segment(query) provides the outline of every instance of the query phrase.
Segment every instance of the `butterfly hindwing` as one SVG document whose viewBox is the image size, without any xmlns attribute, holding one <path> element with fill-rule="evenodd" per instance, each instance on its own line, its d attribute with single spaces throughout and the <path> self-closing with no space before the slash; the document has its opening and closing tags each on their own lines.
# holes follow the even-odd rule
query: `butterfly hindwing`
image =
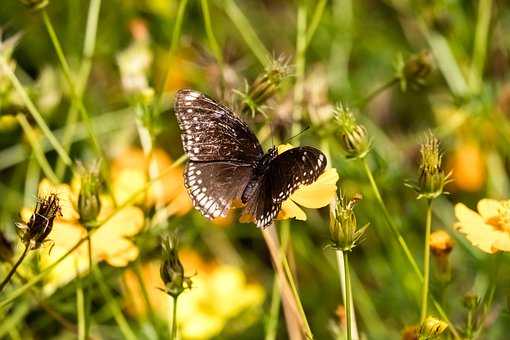
<svg viewBox="0 0 510 340">
<path fill-rule="evenodd" d="M 210 219 L 226 215 L 233 201 L 240 198 L 248 181 L 250 180 L 253 171 L 252 167 L 226 162 L 197 162 L 189 161 L 186 166 L 185 171 L 185 185 L 195 207 L 206 217 Z"/>
<path fill-rule="evenodd" d="M 181 132 L 183 147 L 191 161 L 227 161 L 251 164 L 263 156 L 263 150 L 256 137 L 245 123 L 228 108 L 220 104 L 203 94 L 193 90 L 184 89 L 177 92 L 174 109 L 176 114 Z"/>
<path fill-rule="evenodd" d="M 290 149 L 279 155 L 271 161 L 267 170 L 260 181 L 245 209 L 245 213 L 254 217 L 258 227 L 267 227 L 278 214 L 282 204 L 299 186 L 313 183 L 321 175 L 325 168 L 327 163 L 326 158 L 322 152 L 316 148 L 304 146 Z"/>
</svg>

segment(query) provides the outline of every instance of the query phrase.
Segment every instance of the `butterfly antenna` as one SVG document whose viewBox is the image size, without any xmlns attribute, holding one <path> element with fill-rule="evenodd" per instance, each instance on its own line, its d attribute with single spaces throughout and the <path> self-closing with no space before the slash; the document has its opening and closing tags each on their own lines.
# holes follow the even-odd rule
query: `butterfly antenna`
<svg viewBox="0 0 510 340">
<path fill-rule="evenodd" d="M 299 136 L 305 132 L 309 129 L 310 129 L 310 126 L 308 126 L 306 127 L 298 133 L 291 137 L 286 140 L 283 144 L 285 144 L 289 142 L 291 140 Z"/>
</svg>

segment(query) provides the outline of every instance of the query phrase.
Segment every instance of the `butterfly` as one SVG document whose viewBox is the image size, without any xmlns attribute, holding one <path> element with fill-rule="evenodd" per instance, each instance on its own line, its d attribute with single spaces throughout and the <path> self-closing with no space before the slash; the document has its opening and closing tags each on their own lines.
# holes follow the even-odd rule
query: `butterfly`
<svg viewBox="0 0 510 340">
<path fill-rule="evenodd" d="M 174 107 L 180 130 L 183 147 L 189 159 L 184 170 L 185 185 L 194 205 L 205 217 L 212 219 L 226 215 L 236 202 L 241 202 L 244 206 L 243 215 L 251 216 L 258 227 L 264 228 L 270 225 L 279 212 L 283 203 L 299 186 L 310 184 L 320 176 L 326 167 L 327 159 L 320 150 L 308 146 L 292 148 L 278 155 L 276 146 L 272 146 L 265 154 L 261 145 L 246 123 L 239 118 L 232 110 L 201 93 L 190 89 L 182 89 L 177 92 Z"/>
</svg>

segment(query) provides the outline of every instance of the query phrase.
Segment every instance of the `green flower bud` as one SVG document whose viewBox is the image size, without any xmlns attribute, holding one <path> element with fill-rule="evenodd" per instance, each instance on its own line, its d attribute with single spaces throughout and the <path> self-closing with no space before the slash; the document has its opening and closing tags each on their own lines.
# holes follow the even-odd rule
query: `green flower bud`
<svg viewBox="0 0 510 340">
<path fill-rule="evenodd" d="M 166 238 L 163 242 L 163 261 L 160 268 L 160 276 L 165 285 L 164 291 L 175 299 L 186 289 L 190 289 L 192 285 L 191 279 L 185 276 L 183 266 L 178 256 L 177 245 L 177 240 L 174 234 Z"/>
<path fill-rule="evenodd" d="M 354 207 L 361 199 L 361 195 L 357 195 L 347 202 L 346 198 L 341 194 L 337 200 L 337 204 L 335 209 L 334 216 L 331 216 L 330 227 L 330 236 L 331 246 L 337 250 L 346 251 L 350 251 L 362 241 L 366 231 L 368 224 L 358 230 L 356 215 L 354 213 Z"/>
<path fill-rule="evenodd" d="M 478 307 L 480 303 L 480 299 L 478 295 L 477 295 L 473 292 L 469 292 L 464 295 L 463 302 L 464 307 L 469 310 L 473 310 L 477 308 Z"/>
<path fill-rule="evenodd" d="M 362 158 L 367 155 L 371 148 L 371 142 L 366 129 L 363 125 L 358 124 L 351 110 L 347 107 L 341 104 L 339 104 L 335 110 L 336 119 L 339 125 L 341 134 L 341 143 L 344 150 L 346 152 L 347 158 Z"/>
<path fill-rule="evenodd" d="M 402 55 L 399 55 L 396 63 L 396 73 L 395 77 L 399 80 L 402 91 L 406 91 L 409 85 L 416 88 L 424 85 L 426 79 L 435 68 L 432 55 L 429 51 L 424 51 L 410 57 L 410 58 L 404 61 Z"/>
<path fill-rule="evenodd" d="M 35 210 L 27 224 L 21 223 L 17 223 L 19 230 L 21 239 L 25 245 L 29 246 L 29 249 L 38 249 L 45 241 L 52 229 L 54 220 L 58 215 L 62 216 L 60 203 L 56 194 L 53 193 L 43 198 L 39 198 L 37 201 Z"/>
<path fill-rule="evenodd" d="M 280 87 L 281 83 L 289 74 L 290 68 L 288 65 L 288 58 L 280 57 L 273 60 L 263 73 L 258 76 L 250 85 L 246 84 L 245 90 L 244 92 L 236 91 L 241 97 L 241 112 L 245 113 L 249 113 L 253 116 L 257 113 L 263 113 L 263 108 L 265 103 L 276 95 Z"/>
<path fill-rule="evenodd" d="M 101 186 L 101 183 L 98 166 L 95 166 L 90 169 L 81 168 L 81 186 L 78 198 L 78 210 L 80 217 L 80 222 L 84 224 L 87 227 L 94 223 L 96 220 L 101 208 L 101 203 L 99 195 Z"/>
</svg>

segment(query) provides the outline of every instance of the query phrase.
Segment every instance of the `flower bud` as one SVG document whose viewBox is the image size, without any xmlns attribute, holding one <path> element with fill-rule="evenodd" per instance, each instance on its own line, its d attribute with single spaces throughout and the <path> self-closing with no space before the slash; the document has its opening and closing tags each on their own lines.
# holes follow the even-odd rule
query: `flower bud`
<svg viewBox="0 0 510 340">
<path fill-rule="evenodd" d="M 164 291 L 169 295 L 176 299 L 185 289 L 190 289 L 192 284 L 191 279 L 184 275 L 184 269 L 177 252 L 177 238 L 173 235 L 165 238 L 163 245 L 163 261 L 160 268 L 160 276 L 165 285 Z"/>
<path fill-rule="evenodd" d="M 46 239 L 52 230 L 54 219 L 58 216 L 56 215 L 62 216 L 60 203 L 56 194 L 53 193 L 43 198 L 39 198 L 37 201 L 35 210 L 27 224 L 20 223 L 16 224 L 19 228 L 21 240 L 29 247 L 29 249 L 38 249 Z"/>
<path fill-rule="evenodd" d="M 101 183 L 98 166 L 95 166 L 90 169 L 81 168 L 81 185 L 78 200 L 78 210 L 80 217 L 80 222 L 86 226 L 88 226 L 96 220 L 101 208 L 101 203 L 99 195 L 101 186 Z"/>
<path fill-rule="evenodd" d="M 335 110 L 335 116 L 340 128 L 341 138 L 341 143 L 344 150 L 346 152 L 347 158 L 364 158 L 371 148 L 371 142 L 366 129 L 362 124 L 358 124 L 353 114 L 350 109 L 342 104 L 339 104 Z"/>
<path fill-rule="evenodd" d="M 347 202 L 345 196 L 341 195 L 337 200 L 334 216 L 331 216 L 330 227 L 330 236 L 331 246 L 337 250 L 346 251 L 350 251 L 362 241 L 368 224 L 358 230 L 356 215 L 354 213 L 354 208 L 357 202 L 361 200 L 361 195 L 355 195 L 351 200 Z"/>
<path fill-rule="evenodd" d="M 424 198 L 431 199 L 436 198 L 442 194 L 443 194 L 445 185 L 451 181 L 451 172 L 446 175 L 442 168 L 442 154 L 439 148 L 439 140 L 430 132 L 425 135 L 425 140 L 420 149 L 421 158 L 419 170 L 419 177 L 417 185 L 409 184 L 407 185 L 418 192 L 418 199 Z"/>
<path fill-rule="evenodd" d="M 251 84 L 246 85 L 245 92 L 237 92 L 241 97 L 241 112 L 245 113 L 249 113 L 253 116 L 258 112 L 263 113 L 263 105 L 270 99 L 275 96 L 280 87 L 282 80 L 286 78 L 289 74 L 290 68 L 288 64 L 288 60 L 284 57 L 280 57 L 273 60 L 263 73 L 258 76 Z"/>
<path fill-rule="evenodd" d="M 432 54 L 428 51 L 424 51 L 414 55 L 404 61 L 401 55 L 398 58 L 396 64 L 396 78 L 399 80 L 402 91 L 406 91 L 408 86 L 410 85 L 417 88 L 424 85 L 426 77 L 433 71 L 434 67 Z"/>
<path fill-rule="evenodd" d="M 473 292 L 469 292 L 464 295 L 463 302 L 464 307 L 469 310 L 473 310 L 477 308 L 480 302 L 480 299 L 478 295 L 477 295 Z"/>
<path fill-rule="evenodd" d="M 449 258 L 449 253 L 452 251 L 454 243 L 450 236 L 446 231 L 442 230 L 438 230 L 431 233 L 430 238 L 430 250 L 434 256 L 437 267 L 438 280 L 445 283 L 451 281 L 451 268 Z"/>
<path fill-rule="evenodd" d="M 32 10 L 40 10 L 44 8 L 49 4 L 49 0 L 19 0 L 21 3 Z"/>
<path fill-rule="evenodd" d="M 433 339 L 441 334 L 447 329 L 448 325 L 447 323 L 434 317 L 428 316 L 418 330 L 418 334 L 420 339 Z"/>
<path fill-rule="evenodd" d="M 418 334 L 419 328 L 415 325 L 409 325 L 411 326 L 406 326 L 402 332 L 402 336 L 401 339 L 404 340 L 418 340 Z"/>
</svg>

